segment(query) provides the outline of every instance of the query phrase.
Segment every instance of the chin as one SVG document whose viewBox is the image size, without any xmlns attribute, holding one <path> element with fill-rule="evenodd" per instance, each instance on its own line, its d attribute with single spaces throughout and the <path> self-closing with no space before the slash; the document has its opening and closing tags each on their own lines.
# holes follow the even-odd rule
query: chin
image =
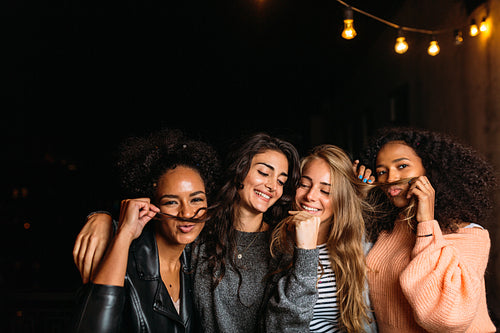
<svg viewBox="0 0 500 333">
<path fill-rule="evenodd" d="M 398 208 L 403 208 L 407 206 L 408 206 L 409 202 L 410 201 L 404 198 L 399 197 L 395 197 L 390 199 L 394 206 Z"/>
</svg>

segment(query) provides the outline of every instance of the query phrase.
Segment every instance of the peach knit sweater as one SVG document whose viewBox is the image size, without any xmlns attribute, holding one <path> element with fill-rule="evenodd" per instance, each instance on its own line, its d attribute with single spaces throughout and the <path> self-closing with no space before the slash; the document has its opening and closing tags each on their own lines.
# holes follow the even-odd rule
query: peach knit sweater
<svg viewBox="0 0 500 333">
<path fill-rule="evenodd" d="M 460 228 L 457 233 L 443 234 L 437 221 L 433 220 L 417 224 L 417 235 L 434 234 L 430 237 L 416 237 L 406 222 L 397 222 L 392 233 L 382 232 L 377 241 L 367 256 L 368 279 L 371 303 L 374 309 L 379 332 L 496 332 L 495 327 L 489 317 L 487 309 L 484 276 L 490 248 L 490 240 L 488 231 L 477 228 Z"/>
</svg>

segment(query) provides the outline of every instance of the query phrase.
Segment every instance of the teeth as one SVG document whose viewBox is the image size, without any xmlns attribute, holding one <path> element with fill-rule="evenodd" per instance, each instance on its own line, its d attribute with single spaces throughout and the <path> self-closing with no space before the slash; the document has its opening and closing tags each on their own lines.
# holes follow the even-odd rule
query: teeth
<svg viewBox="0 0 500 333">
<path fill-rule="evenodd" d="M 260 196 L 261 196 L 266 199 L 270 199 L 270 196 L 267 195 L 259 191 L 255 191 L 255 193 L 259 195 Z"/>
<path fill-rule="evenodd" d="M 319 211 L 319 209 L 308 207 L 304 205 L 300 206 L 305 210 L 308 211 L 315 212 Z"/>
</svg>

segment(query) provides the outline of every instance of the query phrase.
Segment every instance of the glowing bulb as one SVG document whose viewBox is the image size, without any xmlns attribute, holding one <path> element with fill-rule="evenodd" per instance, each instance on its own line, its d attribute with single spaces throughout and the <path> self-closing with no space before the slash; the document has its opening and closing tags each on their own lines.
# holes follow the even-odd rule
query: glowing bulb
<svg viewBox="0 0 500 333">
<path fill-rule="evenodd" d="M 484 32 L 488 30 L 488 27 L 486 22 L 486 18 L 483 18 L 480 24 L 479 29 L 482 32 Z"/>
<path fill-rule="evenodd" d="M 463 42 L 463 36 L 462 31 L 458 30 L 455 30 L 454 34 L 455 38 L 455 44 L 457 45 L 461 45 Z"/>
<path fill-rule="evenodd" d="M 479 30 L 474 19 L 472 19 L 471 22 L 469 34 L 473 37 L 478 35 L 479 34 Z"/>
<path fill-rule="evenodd" d="M 349 39 L 347 40 L 354 38 L 357 34 L 353 26 L 353 16 L 352 9 L 348 7 L 345 11 L 344 14 L 344 29 L 341 34 L 344 39 Z"/>
<path fill-rule="evenodd" d="M 428 48 L 428 54 L 432 56 L 437 56 L 435 55 L 439 54 L 440 50 L 439 46 L 436 40 L 433 39 L 430 43 L 429 47 Z"/>
<path fill-rule="evenodd" d="M 398 36 L 396 40 L 395 49 L 396 53 L 400 54 L 404 54 L 408 49 L 408 45 L 406 41 L 405 42 L 405 37 L 401 36 Z"/>
</svg>

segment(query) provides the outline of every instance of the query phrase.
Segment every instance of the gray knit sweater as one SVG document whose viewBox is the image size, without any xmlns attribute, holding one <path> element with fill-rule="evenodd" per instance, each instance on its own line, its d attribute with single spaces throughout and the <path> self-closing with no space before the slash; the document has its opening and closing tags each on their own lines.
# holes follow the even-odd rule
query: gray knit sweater
<svg viewBox="0 0 500 333">
<path fill-rule="evenodd" d="M 237 231 L 237 252 L 242 254 L 241 259 L 236 258 L 237 254 L 230 254 L 235 256 L 242 279 L 238 296 L 238 287 L 240 279 L 232 266 L 227 263 L 225 275 L 213 292 L 212 289 L 212 277 L 208 269 L 208 262 L 203 259 L 205 255 L 205 246 L 202 244 L 195 249 L 193 255 L 194 277 L 194 292 L 195 304 L 200 314 L 202 331 L 207 333 L 214 332 L 229 332 L 234 333 L 243 332 L 247 333 L 258 332 L 258 320 L 262 305 L 266 285 L 264 279 L 269 271 L 270 254 L 269 249 L 269 232 L 248 233 Z"/>
</svg>

